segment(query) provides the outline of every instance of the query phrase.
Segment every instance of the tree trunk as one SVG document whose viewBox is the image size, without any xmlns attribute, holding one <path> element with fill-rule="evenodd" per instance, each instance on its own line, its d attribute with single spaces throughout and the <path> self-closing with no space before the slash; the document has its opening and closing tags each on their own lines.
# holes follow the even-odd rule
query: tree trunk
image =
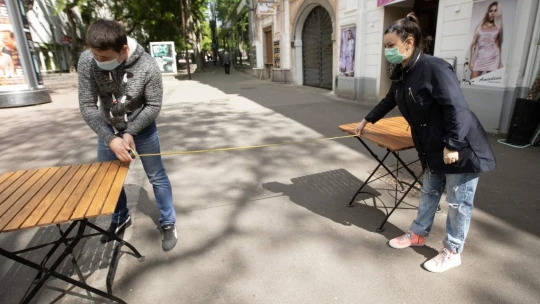
<svg viewBox="0 0 540 304">
<path fill-rule="evenodd" d="M 186 2 L 187 27 L 187 31 L 189 39 L 189 44 L 190 43 L 194 52 L 195 62 L 197 65 L 197 69 L 202 70 L 203 68 L 202 58 L 200 55 L 200 48 L 201 50 L 199 39 L 198 41 L 198 36 L 195 31 L 194 20 L 191 9 L 192 5 L 191 0 L 185 0 Z M 200 26 L 200 22 L 197 27 L 198 29 Z"/>
<path fill-rule="evenodd" d="M 76 26 L 75 15 L 72 9 L 73 8 L 67 8 L 66 7 L 65 12 L 68 18 L 69 23 L 71 28 L 70 55 L 71 57 L 69 71 L 72 72 L 76 72 L 77 70 L 78 58 L 77 46 L 78 46 L 77 27 Z"/>
<path fill-rule="evenodd" d="M 204 71 L 204 66 L 203 55 L 201 51 L 202 47 L 201 46 L 202 40 L 201 25 L 199 20 L 196 20 L 196 29 L 194 34 L 195 38 L 195 44 L 193 48 L 195 53 L 195 57 L 198 70 L 200 71 Z"/>
</svg>

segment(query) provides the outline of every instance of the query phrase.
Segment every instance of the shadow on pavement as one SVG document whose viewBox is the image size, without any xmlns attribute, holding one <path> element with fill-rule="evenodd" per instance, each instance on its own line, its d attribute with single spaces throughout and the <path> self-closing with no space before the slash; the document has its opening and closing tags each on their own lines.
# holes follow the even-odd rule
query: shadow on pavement
<svg viewBox="0 0 540 304">
<path fill-rule="evenodd" d="M 393 206 L 386 203 L 381 199 L 382 194 L 377 190 L 386 191 L 390 189 L 375 189 L 367 185 L 357 197 L 353 208 L 345 206 L 363 183 L 344 168 L 330 171 L 299 177 L 291 179 L 292 184 L 285 184 L 278 182 L 271 182 L 262 184 L 263 188 L 275 193 L 282 193 L 290 198 L 292 202 L 328 219 L 345 226 L 355 226 L 369 232 L 375 232 Z M 389 222 L 387 222 L 381 234 L 388 240 L 405 233 Z M 412 248 L 418 253 L 422 255 L 427 259 L 431 258 L 438 253 L 435 249 L 426 246 Z M 404 203 L 397 209 L 416 209 L 415 207 Z"/>
</svg>

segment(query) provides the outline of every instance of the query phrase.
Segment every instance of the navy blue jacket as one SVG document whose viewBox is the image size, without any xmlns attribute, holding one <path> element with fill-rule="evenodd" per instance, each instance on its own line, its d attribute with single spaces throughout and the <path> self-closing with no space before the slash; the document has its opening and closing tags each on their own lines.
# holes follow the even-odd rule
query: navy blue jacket
<svg viewBox="0 0 540 304">
<path fill-rule="evenodd" d="M 476 116 L 469 108 L 464 98 L 456 76 L 451 65 L 442 59 L 423 54 L 417 50 L 406 67 L 399 65 L 395 68 L 391 76 L 392 84 L 388 93 L 370 113 L 365 118 L 368 122 L 375 123 L 382 118 L 397 105 L 400 111 L 411 127 L 411 132 L 413 140 L 423 167 L 436 174 L 477 173 L 491 170 L 496 167 L 496 162 L 485 131 Z M 458 151 L 459 155 L 458 162 L 448 165 L 444 163 L 442 150 L 446 147 L 451 150 Z"/>
</svg>

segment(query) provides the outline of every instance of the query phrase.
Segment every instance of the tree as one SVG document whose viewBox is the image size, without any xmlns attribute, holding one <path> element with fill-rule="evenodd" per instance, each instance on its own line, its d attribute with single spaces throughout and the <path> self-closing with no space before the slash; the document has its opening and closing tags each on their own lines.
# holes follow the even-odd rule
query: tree
<svg viewBox="0 0 540 304">
<path fill-rule="evenodd" d="M 151 41 L 174 41 L 178 51 L 186 48 L 183 37 L 184 29 L 182 25 L 180 1 L 185 1 L 187 14 L 186 31 L 188 38 L 187 43 L 195 52 L 197 62 L 202 68 L 202 55 L 203 45 L 208 34 L 205 30 L 207 5 L 209 0 L 182 0 L 178 1 L 162 0 L 56 0 L 56 14 L 65 13 L 70 24 L 71 46 L 70 50 L 71 54 L 70 71 L 75 70 L 78 60 L 78 50 L 83 46 L 79 43 L 84 40 L 87 26 L 97 19 L 106 17 L 99 12 L 110 12 L 113 19 L 122 23 L 126 28 L 127 34 L 135 39 L 142 45 L 147 47 Z M 78 27 L 83 34 L 79 38 L 77 34 Z M 76 7 L 80 12 L 80 19 L 76 13 Z"/>
<path fill-rule="evenodd" d="M 66 14 L 70 27 L 70 37 L 71 35 L 70 44 L 70 65 L 69 69 L 71 72 L 76 71 L 78 62 L 78 54 L 79 44 L 78 42 L 79 38 L 77 34 L 77 16 L 74 9 L 85 4 L 87 0 L 57 0 L 56 3 L 56 14 L 62 12 Z"/>
</svg>

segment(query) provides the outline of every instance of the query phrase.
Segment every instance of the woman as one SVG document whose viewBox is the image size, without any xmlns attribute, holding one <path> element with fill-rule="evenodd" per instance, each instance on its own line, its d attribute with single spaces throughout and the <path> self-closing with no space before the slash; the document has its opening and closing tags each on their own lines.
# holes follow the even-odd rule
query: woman
<svg viewBox="0 0 540 304">
<path fill-rule="evenodd" d="M 503 36 L 502 15 L 502 11 L 498 2 L 492 2 L 489 6 L 485 16 L 476 28 L 472 42 L 470 54 L 470 59 L 471 79 L 478 77 L 483 73 L 487 73 L 502 68 L 501 52 L 501 48 Z"/>
<path fill-rule="evenodd" d="M 346 51 L 345 49 L 346 64 L 345 75 L 348 76 L 353 77 L 354 75 L 354 67 L 355 45 L 355 41 L 353 38 L 352 30 L 348 28 L 347 34 Z"/>
<path fill-rule="evenodd" d="M 461 264 L 461 254 L 469 227 L 473 204 L 479 173 L 494 169 L 496 164 L 487 136 L 475 114 L 470 111 L 461 91 L 452 67 L 445 60 L 427 55 L 422 53 L 422 36 L 418 21 L 412 13 L 385 28 L 384 34 L 385 58 L 396 66 L 390 78 L 392 82 L 389 92 L 355 129 L 359 136 L 368 122 L 375 123 L 382 118 L 397 105 L 402 114 L 410 125 L 413 140 L 424 170 L 423 183 L 417 217 L 406 234 L 391 240 L 389 246 L 400 249 L 412 246 L 421 246 L 425 244 L 424 238 L 430 233 L 436 210 L 445 186 L 447 187 L 447 200 L 449 207 L 447 220 L 446 237 L 443 242 L 444 247 L 438 255 L 424 264 L 425 269 L 434 272 L 442 272 Z"/>
</svg>

